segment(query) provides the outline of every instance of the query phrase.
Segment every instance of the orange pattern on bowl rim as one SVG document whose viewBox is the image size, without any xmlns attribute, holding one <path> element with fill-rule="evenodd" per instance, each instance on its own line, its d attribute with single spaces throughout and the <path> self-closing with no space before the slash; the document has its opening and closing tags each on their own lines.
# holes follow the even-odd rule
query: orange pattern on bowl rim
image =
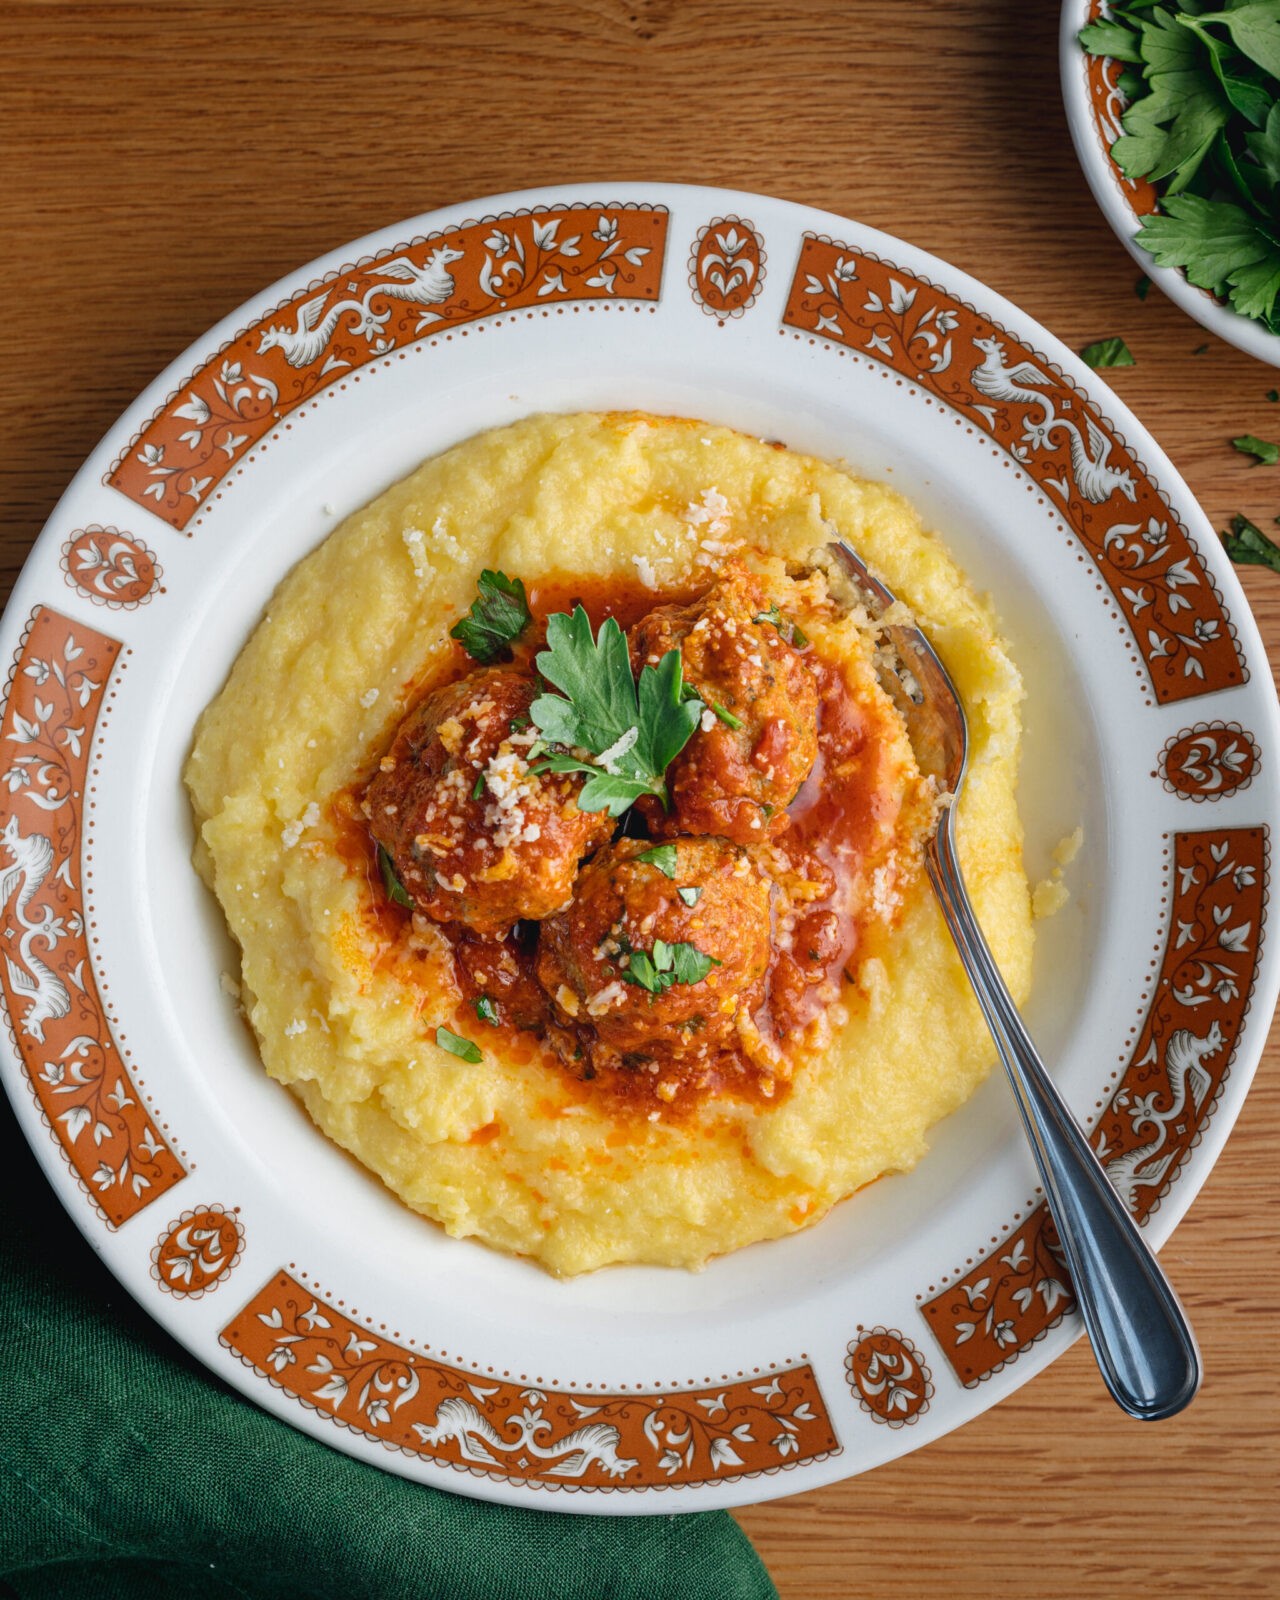
<svg viewBox="0 0 1280 1600">
<path fill-rule="evenodd" d="M 827 340 L 890 368 L 956 412 L 1051 496 L 1096 567 L 1114 602 L 1113 615 L 1122 615 L 1158 702 L 1176 701 L 1245 682 L 1247 672 L 1224 604 L 1191 539 L 1145 468 L 1117 431 L 1072 384 L 1044 358 L 970 305 L 891 263 L 827 238 L 806 233 L 783 318 L 785 325 Z"/>
<path fill-rule="evenodd" d="M 763 237 L 749 221 L 737 216 L 716 217 L 701 228 L 695 236 L 689 260 L 689 287 L 694 300 L 706 313 L 721 321 L 739 317 L 755 303 L 764 281 L 766 257 Z"/>
<path fill-rule="evenodd" d="M 897 1428 L 914 1423 L 927 1408 L 934 1392 L 930 1370 L 915 1345 L 898 1330 L 879 1326 L 866 1330 L 859 1326 L 859 1338 L 848 1345 L 845 1366 L 848 1382 L 861 1408 L 876 1422 Z"/>
<path fill-rule="evenodd" d="M 148 601 L 158 588 L 162 571 L 153 552 L 137 537 L 113 527 L 104 527 L 95 524 L 73 533 L 63 546 L 60 562 L 68 584 L 95 604 L 121 609 L 131 609 Z"/>
<path fill-rule="evenodd" d="M 555 1488 L 604 1490 L 679 1487 L 771 1473 L 836 1453 L 840 1448 L 810 1365 L 787 1364 L 694 1387 L 666 1386 L 659 1390 L 552 1387 L 536 1379 L 467 1371 L 381 1335 L 283 1270 L 274 1276 L 223 1329 L 220 1341 L 247 1365 L 310 1408 L 386 1446 L 464 1471 Z"/>
<path fill-rule="evenodd" d="M 90 751 L 112 671 L 122 648 L 118 642 L 43 606 L 30 619 L 11 679 L 0 735 L 8 766 L 0 778 L 0 932 L 9 943 L 0 976 L 11 1034 L 42 1115 L 86 1193 L 109 1226 L 118 1227 L 185 1176 L 185 1169 L 156 1124 L 115 1044 L 94 976 L 84 912 L 81 846 Z"/>
<path fill-rule="evenodd" d="M 1154 185 L 1145 178 L 1132 179 L 1126 176 L 1112 154 L 1112 147 L 1122 134 L 1121 119 L 1128 103 L 1119 86 L 1124 64 L 1111 58 L 1098 56 L 1082 50 L 1090 108 L 1098 138 L 1106 154 L 1108 163 L 1128 205 L 1139 218 L 1158 211 L 1158 193 Z M 1090 0 L 1089 21 L 1094 22 L 1105 15 L 1104 0 Z"/>
<path fill-rule="evenodd" d="M 658 299 L 668 220 L 665 208 L 629 205 L 571 206 L 490 216 L 399 245 L 310 285 L 249 325 L 200 366 L 155 414 L 116 462 L 104 481 L 181 531 L 237 463 L 295 410 L 324 389 L 376 361 L 389 361 L 421 340 L 451 339 L 455 328 L 510 312 L 545 313 L 567 302 L 652 302 Z"/>
<path fill-rule="evenodd" d="M 1209 1119 L 1226 1078 L 1249 1007 L 1260 954 L 1267 893 L 1268 835 L 1262 827 L 1179 833 L 1174 836 L 1169 926 L 1158 978 L 1127 1067 L 1091 1133 L 1092 1146 L 1131 1213 L 1142 1223 L 1157 1207 Z M 1075 1300 L 1048 1207 L 1041 1203 L 969 1271 L 922 1302 L 921 1310 L 958 1378 L 968 1386 L 990 1377 L 1059 1322 Z"/>
<path fill-rule="evenodd" d="M 243 1252 L 244 1230 L 238 1219 L 238 1209 L 209 1205 L 187 1211 L 168 1225 L 151 1251 L 152 1276 L 162 1290 L 182 1298 L 197 1299 L 217 1289 L 236 1266 Z"/>
<path fill-rule="evenodd" d="M 1159 755 L 1156 772 L 1169 792 L 1194 801 L 1219 800 L 1248 787 L 1261 764 L 1261 752 L 1252 735 L 1237 723 L 1202 722 L 1171 737 Z"/>
</svg>

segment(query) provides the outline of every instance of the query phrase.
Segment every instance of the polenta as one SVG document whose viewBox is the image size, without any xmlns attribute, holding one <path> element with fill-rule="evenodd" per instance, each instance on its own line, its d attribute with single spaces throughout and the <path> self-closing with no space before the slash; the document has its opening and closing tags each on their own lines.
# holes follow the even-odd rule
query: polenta
<svg viewBox="0 0 1280 1600">
<path fill-rule="evenodd" d="M 710 1257 L 810 1225 L 862 1185 L 919 1161 L 929 1127 L 964 1102 L 990 1068 L 992 1046 L 920 866 L 920 841 L 945 800 L 920 776 L 899 717 L 876 679 L 877 632 L 821 560 L 832 538 L 846 538 L 910 608 L 943 657 L 969 712 L 971 761 L 959 811 L 961 853 L 971 898 L 1016 1001 L 1030 989 L 1033 926 L 1015 798 L 1022 684 L 989 609 L 901 496 L 829 464 L 715 425 L 634 414 L 539 416 L 474 438 L 433 459 L 348 519 L 288 575 L 199 725 L 185 774 L 200 831 L 195 856 L 242 952 L 242 999 L 269 1073 L 299 1096 L 319 1126 L 415 1209 L 447 1228 L 568 1275 L 623 1261 L 699 1267 Z M 475 603 L 481 573 L 504 575 L 529 615 L 520 641 L 492 656 L 449 635 Z M 591 745 L 572 670 L 620 670 L 643 709 L 617 740 Z"/>
</svg>

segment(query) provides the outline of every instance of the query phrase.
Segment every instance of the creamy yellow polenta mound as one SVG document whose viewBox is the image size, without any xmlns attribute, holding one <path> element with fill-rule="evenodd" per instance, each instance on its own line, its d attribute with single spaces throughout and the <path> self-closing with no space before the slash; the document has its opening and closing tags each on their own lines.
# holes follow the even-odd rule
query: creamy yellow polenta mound
<svg viewBox="0 0 1280 1600">
<path fill-rule="evenodd" d="M 285 579 L 218 697 L 201 718 L 186 775 L 200 830 L 195 863 L 219 899 L 242 953 L 242 996 L 269 1074 L 297 1092 L 317 1123 L 408 1203 L 459 1237 L 472 1236 L 568 1275 L 623 1261 L 697 1267 L 715 1255 L 804 1227 L 878 1175 L 910 1169 L 926 1151 L 926 1130 L 970 1096 L 993 1060 L 991 1043 L 924 878 L 919 874 L 887 949 L 865 962 L 834 1012 L 830 1047 L 799 1067 L 789 1093 L 774 1107 L 712 1099 L 686 1120 L 620 1119 L 541 1057 L 505 1063 L 475 1027 L 486 1058 L 472 1066 L 436 1047 L 434 1029 L 452 1018 L 457 995 L 443 938 L 387 961 L 369 942 L 366 882 L 339 858 L 326 804 L 383 749 L 408 704 L 408 689 L 449 656 L 448 629 L 470 604 L 482 567 L 537 581 L 545 573 L 640 579 L 658 589 L 712 573 L 739 540 L 802 564 L 837 533 L 857 547 L 915 613 L 946 661 L 969 711 L 972 753 L 959 816 L 966 881 L 994 952 L 1019 1002 L 1029 990 L 1033 933 L 1015 797 L 1022 685 L 988 608 L 901 496 L 829 465 L 717 426 L 636 415 L 539 416 L 477 437 L 432 460 L 345 522 Z"/>
</svg>

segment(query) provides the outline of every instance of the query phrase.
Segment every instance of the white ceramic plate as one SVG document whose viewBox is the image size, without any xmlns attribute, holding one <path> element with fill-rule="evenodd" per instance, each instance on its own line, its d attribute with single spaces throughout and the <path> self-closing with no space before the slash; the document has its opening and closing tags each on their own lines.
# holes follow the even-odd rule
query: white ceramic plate
<svg viewBox="0 0 1280 1600">
<path fill-rule="evenodd" d="M 1277 707 L 1256 629 L 1213 532 L 1162 452 L 1117 399 L 1052 336 L 980 284 L 916 249 L 844 219 L 758 196 L 654 184 L 561 188 L 481 200 L 389 228 L 299 270 L 212 329 L 141 396 L 85 464 L 40 537 L 5 614 L 3 647 L 14 663 L 0 737 L 6 1087 L 55 1191 L 123 1284 L 212 1371 L 281 1418 L 362 1459 L 456 1492 L 561 1510 L 638 1513 L 721 1507 L 811 1488 L 891 1459 L 971 1419 L 1062 1353 L 1079 1329 L 1009 1094 L 998 1076 L 934 1133 L 932 1152 L 911 1175 L 881 1181 L 807 1232 L 721 1259 L 699 1275 L 632 1267 L 567 1282 L 443 1233 L 408 1211 L 323 1137 L 263 1069 L 219 978 L 235 963 L 216 909 L 189 865 L 193 830 L 179 776 L 197 714 L 217 689 L 279 578 L 344 516 L 430 455 L 477 431 L 539 410 L 634 407 L 714 419 L 835 458 L 906 491 L 998 606 L 1028 683 L 1022 804 L 1033 880 L 1062 836 L 1085 829 L 1067 908 L 1040 928 L 1030 1022 L 1058 1079 L 1156 1243 L 1165 1239 L 1205 1178 L 1240 1107 L 1274 1007 L 1278 965 L 1263 942 L 1268 820 L 1276 811 Z"/>
<path fill-rule="evenodd" d="M 1120 122 L 1126 103 L 1116 85 L 1124 64 L 1109 59 L 1090 56 L 1079 44 L 1076 36 L 1085 24 L 1107 14 L 1106 0 L 1064 0 L 1061 13 L 1059 47 L 1060 75 L 1069 128 L 1078 159 L 1095 198 L 1110 226 L 1134 259 L 1156 285 L 1198 323 L 1227 342 L 1273 366 L 1280 366 L 1280 338 L 1259 322 L 1239 315 L 1206 291 L 1191 284 L 1180 269 L 1160 266 L 1135 239 L 1144 218 L 1157 209 L 1157 194 L 1151 184 L 1126 178 L 1112 159 L 1109 150 L 1121 133 Z"/>
</svg>

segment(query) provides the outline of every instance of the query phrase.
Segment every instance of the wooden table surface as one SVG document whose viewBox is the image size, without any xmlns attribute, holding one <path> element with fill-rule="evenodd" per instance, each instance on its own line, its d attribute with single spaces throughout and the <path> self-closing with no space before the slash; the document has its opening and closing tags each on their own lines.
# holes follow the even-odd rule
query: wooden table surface
<svg viewBox="0 0 1280 1600">
<path fill-rule="evenodd" d="M 8 265 L 6 356 L 0 369 L 0 571 L 5 591 L 78 462 L 146 381 L 208 326 L 276 276 L 368 230 L 436 206 L 535 183 L 644 179 L 718 183 L 823 206 L 913 240 L 1008 296 L 1073 346 L 1121 333 L 1139 363 L 1111 381 L 1169 453 L 1218 527 L 1237 509 L 1266 525 L 1280 510 L 1280 471 L 1250 467 L 1227 442 L 1241 432 L 1280 437 L 1280 408 L 1265 399 L 1280 374 L 1217 342 L 1159 295 L 1135 298 L 1136 270 L 1104 224 L 1072 156 L 1058 89 L 1055 7 L 995 0 L 808 0 L 801 5 L 703 0 L 553 0 L 521 7 L 484 0 L 207 4 L 9 3 L 4 31 L 0 219 Z M 1199 1596 L 1280 1594 L 1277 1504 L 1280 1411 L 1273 1353 L 1280 1300 L 1273 1217 L 1280 1125 L 1277 1046 L 1273 1042 L 1228 1149 L 1164 1256 L 1201 1339 L 1208 1381 L 1192 1409 L 1169 1423 L 1142 1427 L 1117 1414 L 1081 1345 L 1014 1397 L 951 1437 L 863 1478 L 740 1513 L 785 1600 L 853 1595 Z M 1274 660 L 1280 659 L 1280 576 L 1252 567 L 1242 575 Z"/>
</svg>

